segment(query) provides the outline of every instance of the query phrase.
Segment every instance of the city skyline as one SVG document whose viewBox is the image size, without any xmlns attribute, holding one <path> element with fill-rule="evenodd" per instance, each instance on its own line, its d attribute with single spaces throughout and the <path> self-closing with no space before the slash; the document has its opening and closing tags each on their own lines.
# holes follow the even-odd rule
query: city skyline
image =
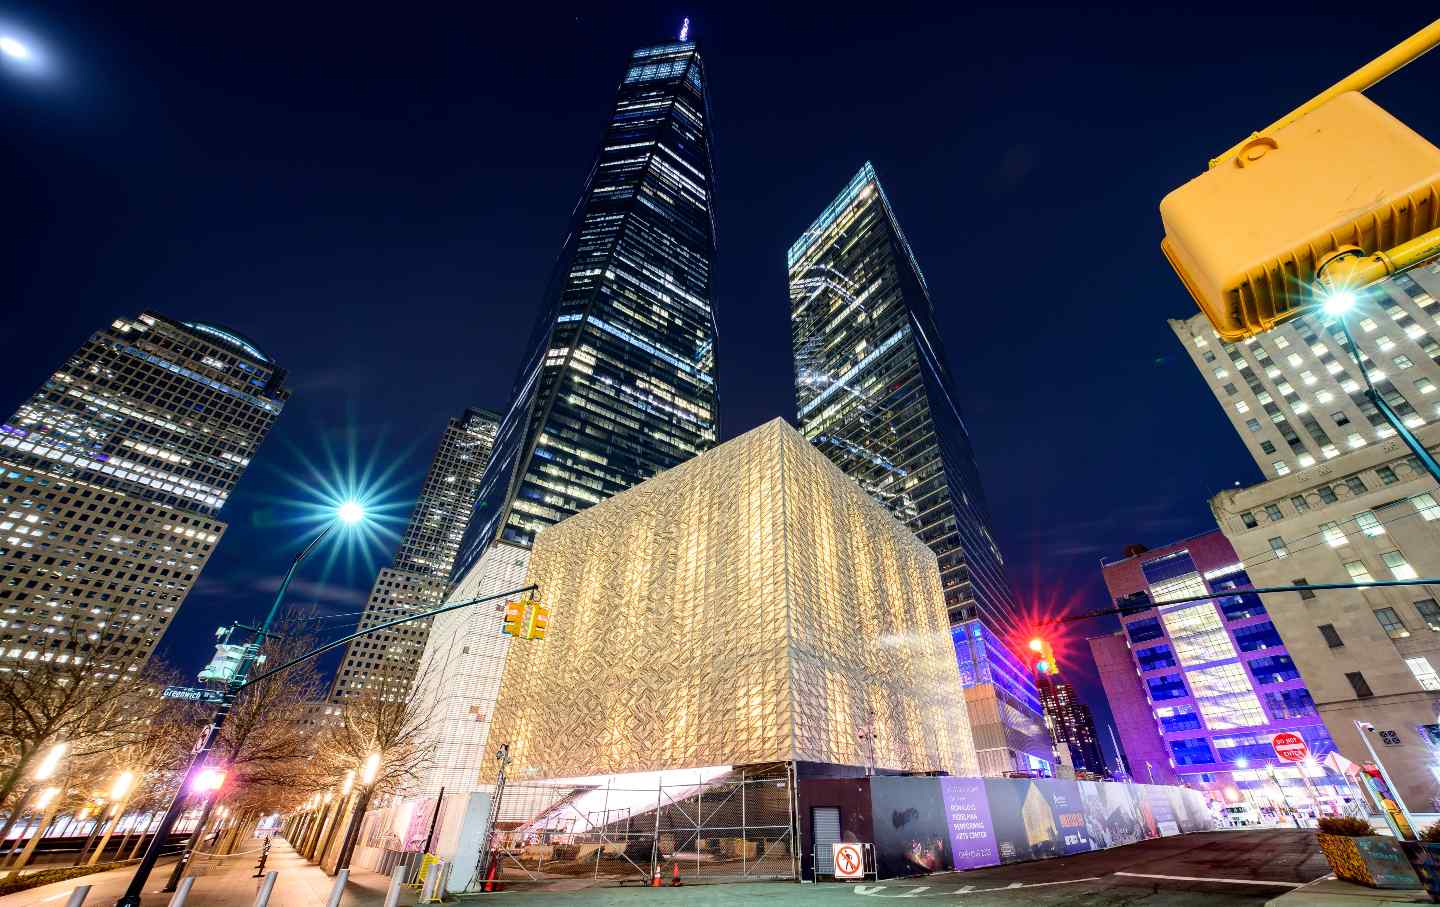
<svg viewBox="0 0 1440 907">
<path fill-rule="evenodd" d="M 473 402 L 498 408 L 513 376 L 514 355 L 475 354 L 476 338 L 505 351 L 523 345 L 541 280 L 573 194 L 573 181 L 553 178 L 594 142 L 592 114 L 614 83 L 576 87 L 575 72 L 609 60 L 663 20 L 660 12 L 638 8 L 630 17 L 516 24 L 516 32 L 547 35 L 564 48 L 544 62 L 501 52 L 447 94 L 444 69 L 398 66 L 313 95 L 301 90 L 286 114 L 296 68 L 312 55 L 317 23 L 301 15 L 251 87 L 278 115 L 246 102 L 224 114 L 252 136 L 244 154 L 190 164 L 191 141 L 165 111 L 185 108 L 201 148 L 233 137 L 203 103 L 233 87 L 163 22 L 140 23 L 130 36 L 101 24 L 103 39 L 120 49 L 72 65 L 72 94 L 40 104 L 22 86 L 5 89 L 17 109 L 17 151 L 33 169 L 52 159 L 73 188 L 47 181 L 21 191 L 17 205 L 48 211 L 34 236 L 60 249 L 95 249 L 92 265 L 81 270 L 29 238 L 14 249 L 34 262 L 19 285 L 7 339 L 61 310 L 69 327 L 17 342 L 6 406 L 13 407 L 89 329 L 126 311 L 117 300 L 135 296 L 177 316 L 237 325 L 293 368 L 298 402 L 231 508 L 236 525 L 196 597 L 212 608 L 254 609 L 288 555 L 269 546 L 268 512 L 285 491 L 269 471 L 286 463 L 286 445 L 323 447 L 355 428 L 359 444 L 403 449 L 438 416 Z M 1063 120 L 962 127 L 940 123 L 924 143 L 905 128 L 877 143 L 883 125 L 918 121 L 928 99 L 966 97 L 970 119 L 991 111 L 942 75 L 950 65 L 922 61 L 920 73 L 841 78 L 849 103 L 820 102 L 773 138 L 761 140 L 783 108 L 772 90 L 843 47 L 922 60 L 965 20 L 896 22 L 893 35 L 867 37 L 836 22 L 779 19 L 775 31 L 810 35 L 785 63 L 743 33 L 752 23 L 717 12 L 693 19 L 715 65 L 734 77 L 719 129 L 734 163 L 720 159 L 721 293 L 722 438 L 787 411 L 785 306 L 774 256 L 868 153 L 906 203 L 907 225 L 932 284 L 957 303 L 937 316 L 946 338 L 976 331 L 990 338 L 955 368 L 996 513 L 996 530 L 1027 608 L 1101 603 L 1094 559 L 1124 543 L 1186 536 L 1211 522 L 1203 500 L 1220 487 L 1257 478 L 1247 457 L 1228 443 L 1198 454 L 1174 431 L 1134 437 L 1108 407 L 1187 410 L 1195 433 L 1222 433 L 1225 423 L 1175 351 L 1162 319 L 1192 311 L 1153 247 L 1159 226 L 1140 228 L 1113 256 L 1146 262 L 1136 285 L 1085 255 L 1052 249 L 1055 279 L 1044 292 L 1045 324 L 1000 315 L 1025 270 L 1012 258 L 994 275 L 977 274 L 971 264 L 990 249 L 973 232 L 955 236 L 941 226 L 977 206 L 1004 220 L 1055 198 L 1060 172 L 1096 165 L 1097 157 L 1055 155 L 1048 144 L 1099 148 L 1093 133 Z M 1158 187 L 1200 171 L 1210 154 L 1265 122 L 1403 29 L 1364 24 L 1346 49 L 1295 48 L 1285 62 L 1258 74 L 1268 91 L 1217 111 L 1209 78 L 1214 60 L 1176 62 L 1170 107 L 1194 137 L 1153 143 L 1168 153 L 1113 189 L 1130 222 L 1152 213 Z M 91 87 L 108 68 L 134 92 L 128 103 L 147 140 L 117 141 L 114 167 L 78 150 L 119 131 L 108 110 L 117 99 Z M 509 158 L 455 130 L 457 116 L 471 121 L 478 93 L 489 116 L 511 115 L 535 139 Z M 1147 329 L 1111 337 L 1080 324 L 1101 286 L 1125 287 L 1105 305 L 1151 310 Z M 358 122 L 379 144 L 345 175 L 317 180 L 297 160 L 335 155 L 327 130 L 350 140 Z M 1040 34 L 1042 49 L 1087 36 L 1100 53 L 1133 49 L 1133 37 L 1106 14 L 1078 23 L 1058 13 L 1065 42 Z M 1436 116 L 1410 94 L 1436 64 L 1426 59 L 1382 96 L 1395 113 L 1433 137 Z M 401 97 L 423 97 L 438 115 L 377 135 L 365 115 L 377 100 L 409 111 Z M 494 84 L 518 71 L 535 81 L 531 94 L 556 99 L 541 115 L 511 110 Z M 172 98 L 149 85 L 154 59 L 188 60 L 196 82 Z M 203 52 L 240 70 L 260 37 L 247 25 Z M 1002 84 L 1006 101 L 1056 89 L 1053 67 Z M 123 231 L 75 216 L 82 200 L 111 199 L 126 226 Z M 214 628 L 206 617 L 177 639 L 181 659 L 205 660 L 191 650 Z M 1080 350 L 1103 352 L 1097 374 L 1070 381 Z M 304 126 L 314 107 L 354 96 L 349 108 Z M 413 42 L 439 61 L 457 49 L 442 39 Z M 506 161 L 515 164 L 510 189 L 483 175 Z M 1222 33 L 1226 19 L 1200 16 L 1193 25 L 1199 35 Z M 1133 107 L 1155 98 L 1099 79 Z M 388 174 L 397 187 L 375 186 L 374 207 L 347 207 Z M 411 451 L 401 474 L 419 478 L 425 453 Z M 437 228 L 403 227 L 452 206 Z M 393 156 L 402 144 L 424 149 L 425 162 Z M 435 400 L 435 412 L 407 412 L 413 399 Z M 234 227 L 208 229 L 220 206 Z M 76 36 L 51 19 L 57 46 Z M 406 95 L 391 95 L 385 84 L 403 75 Z M 1099 76 L 1079 71 L 1073 79 L 1093 89 Z M 832 130 L 825 154 L 808 140 Z M 377 350 L 391 360 L 380 370 L 366 360 Z M 276 154 L 272 134 L 300 151 Z M 899 84 L 926 90 L 899 102 Z M 345 60 L 337 69 L 353 76 L 360 60 Z M 35 205 L 40 191 L 55 192 L 53 204 Z M 351 590 L 363 600 L 363 580 L 351 576 Z"/>
</svg>

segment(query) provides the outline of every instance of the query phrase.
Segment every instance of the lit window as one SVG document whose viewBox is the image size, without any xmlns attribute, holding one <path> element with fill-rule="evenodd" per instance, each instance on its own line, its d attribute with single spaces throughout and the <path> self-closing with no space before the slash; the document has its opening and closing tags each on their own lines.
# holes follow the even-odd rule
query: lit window
<svg viewBox="0 0 1440 907">
<path fill-rule="evenodd" d="M 1417 324 L 1411 324 L 1405 328 L 1406 335 L 1413 340 L 1418 339 L 1426 333 L 1424 328 Z"/>
<path fill-rule="evenodd" d="M 1316 393 L 1316 401 L 1322 403 L 1327 403 L 1333 400 L 1334 395 L 1330 391 L 1322 390 Z"/>
<path fill-rule="evenodd" d="M 1237 401 L 1235 404 L 1235 408 L 1237 412 L 1243 414 L 1248 412 L 1250 408 L 1246 401 Z"/>
<path fill-rule="evenodd" d="M 1276 335 L 1274 342 L 1277 349 L 1283 349 L 1288 348 L 1290 344 L 1288 339 L 1282 335 Z"/>
<path fill-rule="evenodd" d="M 1272 465 L 1277 476 L 1283 476 L 1288 474 L 1291 470 L 1290 466 L 1283 460 L 1281 461 L 1274 461 Z"/>
<path fill-rule="evenodd" d="M 1377 620 L 1391 638 L 1404 638 L 1410 635 L 1408 629 L 1404 626 L 1403 622 L 1393 608 L 1379 608 L 1374 611 Z"/>
<path fill-rule="evenodd" d="M 1426 657 L 1407 657 L 1405 660 L 1411 671 L 1423 689 L 1429 691 L 1440 690 L 1440 678 Z"/>
<path fill-rule="evenodd" d="M 1307 404 L 1302 401 L 1294 403 L 1292 407 L 1293 411 L 1298 414 L 1302 414 L 1308 411 L 1309 408 Z"/>
<path fill-rule="evenodd" d="M 1282 537 L 1274 537 L 1269 540 L 1270 547 L 1276 558 L 1285 558 L 1289 553 Z"/>
<path fill-rule="evenodd" d="M 1329 362 L 1326 366 L 1327 371 L 1332 375 L 1338 374 L 1343 371 L 1343 367 L 1337 362 Z"/>
<path fill-rule="evenodd" d="M 1429 394 L 1434 392 L 1436 388 L 1432 380 L 1426 377 L 1415 378 L 1415 387 L 1423 394 Z"/>
<path fill-rule="evenodd" d="M 1402 355 L 1398 355 L 1392 360 L 1395 367 L 1399 370 L 1403 370 L 1411 368 L 1413 366 L 1413 362 L 1408 356 Z"/>
<path fill-rule="evenodd" d="M 1396 579 L 1414 579 L 1419 576 L 1400 551 L 1392 550 L 1381 554 L 1382 559 Z"/>
<path fill-rule="evenodd" d="M 1328 459 L 1329 459 L 1339 456 L 1339 449 L 1333 444 L 1328 444 L 1323 446 L 1321 452 Z"/>
<path fill-rule="evenodd" d="M 1297 353 L 1292 353 L 1287 358 L 1287 360 L 1292 367 L 1299 367 L 1303 362 L 1302 356 Z"/>
<path fill-rule="evenodd" d="M 1382 351 L 1387 351 L 1393 348 L 1394 342 L 1384 335 L 1376 339 L 1377 346 Z"/>
<path fill-rule="evenodd" d="M 1359 433 L 1353 433 L 1348 436 L 1347 441 L 1349 447 L 1353 449 L 1365 446 L 1367 442 Z"/>
<path fill-rule="evenodd" d="M 1386 530 L 1374 513 L 1375 512 L 1366 510 L 1356 514 L 1355 519 L 1357 526 L 1365 535 L 1373 537 L 1385 534 Z"/>
<path fill-rule="evenodd" d="M 1262 404 L 1266 404 L 1270 403 L 1274 400 L 1268 391 L 1262 391 L 1257 394 L 1257 400 Z"/>
<path fill-rule="evenodd" d="M 1348 378 L 1342 382 L 1341 387 L 1348 394 L 1355 394 L 1359 389 L 1359 385 L 1357 381 Z"/>
<path fill-rule="evenodd" d="M 1331 547 L 1339 547 L 1348 543 L 1348 539 L 1344 532 L 1339 526 L 1337 522 L 1332 521 L 1321 524 L 1320 529 L 1324 539 Z"/>
<path fill-rule="evenodd" d="M 1372 318 L 1365 318 L 1360 323 L 1360 325 L 1365 332 L 1368 333 L 1372 332 L 1377 329 L 1378 325 Z"/>
<path fill-rule="evenodd" d="M 1410 498 L 1412 504 L 1424 520 L 1433 521 L 1440 518 L 1440 507 L 1430 493 L 1424 493 Z"/>
<path fill-rule="evenodd" d="M 1298 465 L 1303 468 L 1311 466 L 1316 462 L 1314 456 L 1308 453 L 1299 455 L 1297 459 Z"/>
<path fill-rule="evenodd" d="M 1204 337 L 1200 336 L 1196 336 L 1194 339 L 1195 346 L 1199 347 L 1203 347 L 1208 346 L 1208 341 Z"/>
<path fill-rule="evenodd" d="M 1378 383 L 1384 381 L 1389 376 L 1382 370 L 1375 370 L 1370 373 L 1370 376 L 1372 383 Z"/>
<path fill-rule="evenodd" d="M 1363 562 L 1358 561 L 1347 562 L 1344 566 L 1353 582 L 1366 583 L 1371 583 L 1374 581 Z"/>
<path fill-rule="evenodd" d="M 1316 377 L 1313 372 L 1307 370 L 1301 373 L 1300 376 L 1303 383 L 1308 386 L 1314 385 L 1318 379 Z"/>
</svg>

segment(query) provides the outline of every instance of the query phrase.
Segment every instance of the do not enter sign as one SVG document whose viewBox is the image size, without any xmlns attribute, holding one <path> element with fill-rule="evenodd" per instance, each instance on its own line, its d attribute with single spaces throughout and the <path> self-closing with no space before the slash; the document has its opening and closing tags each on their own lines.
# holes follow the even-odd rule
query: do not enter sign
<svg viewBox="0 0 1440 907">
<path fill-rule="evenodd" d="M 1283 732 L 1275 735 L 1272 741 L 1272 746 L 1277 756 L 1282 760 L 1293 762 L 1300 762 L 1308 756 L 1308 749 L 1302 738 L 1294 733 Z"/>
</svg>

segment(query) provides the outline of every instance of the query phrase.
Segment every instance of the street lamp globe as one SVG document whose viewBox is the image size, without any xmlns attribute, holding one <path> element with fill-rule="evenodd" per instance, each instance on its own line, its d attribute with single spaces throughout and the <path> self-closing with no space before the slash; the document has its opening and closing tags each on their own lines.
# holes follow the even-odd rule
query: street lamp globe
<svg viewBox="0 0 1440 907">
<path fill-rule="evenodd" d="M 338 518 L 344 523 L 348 525 L 354 525 L 364 519 L 365 515 L 364 507 L 358 502 L 354 500 L 347 500 L 338 507 L 337 512 Z"/>
<path fill-rule="evenodd" d="M 361 770 L 361 782 L 367 786 L 373 783 L 377 775 L 381 757 L 378 752 L 372 752 L 367 758 L 364 763 Z"/>
<path fill-rule="evenodd" d="M 0 53 L 9 58 L 20 61 L 26 61 L 30 59 L 32 54 L 28 46 L 18 39 L 8 35 L 2 35 L 0 39 Z"/>
<path fill-rule="evenodd" d="M 1349 290 L 1342 289 L 1326 293 L 1322 303 L 1322 309 L 1327 315 L 1338 317 L 1349 311 L 1358 302 L 1355 294 Z"/>
</svg>

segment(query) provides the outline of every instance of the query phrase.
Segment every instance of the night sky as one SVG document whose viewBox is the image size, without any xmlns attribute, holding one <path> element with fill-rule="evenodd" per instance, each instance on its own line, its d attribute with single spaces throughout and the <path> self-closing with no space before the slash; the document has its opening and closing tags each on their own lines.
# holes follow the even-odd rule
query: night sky
<svg viewBox="0 0 1440 907">
<path fill-rule="evenodd" d="M 0 406 L 8 414 L 97 327 L 145 309 L 237 328 L 289 369 L 294 396 L 222 515 L 231 527 L 160 649 L 189 674 L 208 660 L 214 626 L 261 612 L 299 537 L 282 527 L 298 468 L 333 457 L 373 464 L 395 499 L 412 499 L 445 420 L 469 404 L 503 410 L 553 261 L 631 48 L 670 37 L 688 14 L 711 77 L 719 250 L 715 282 L 723 437 L 733 437 L 777 415 L 794 418 L 784 251 L 866 159 L 873 161 L 930 284 L 1016 595 L 1040 614 L 1105 605 L 1098 563 L 1132 541 L 1158 545 L 1213 528 L 1206 501 L 1217 489 L 1262 478 L 1164 320 L 1191 315 L 1194 306 L 1159 253 L 1158 201 L 1223 150 L 1426 23 L 1421 7 L 1372 17 L 1342 3 L 1277 5 L 1266 17 L 1237 6 L 1199 10 L 868 5 L 621 4 L 93 4 L 0 2 L 0 31 L 36 41 L 47 65 L 34 73 L 0 65 L 0 147 L 4 374 Z M 1440 137 L 1439 53 L 1370 91 L 1371 97 L 1432 140 Z M 313 568 L 295 598 L 334 614 L 358 611 L 387 549 Z M 1108 722 L 1084 638 L 1107 628 L 1097 622 L 1067 625 L 1058 660 Z"/>
</svg>

